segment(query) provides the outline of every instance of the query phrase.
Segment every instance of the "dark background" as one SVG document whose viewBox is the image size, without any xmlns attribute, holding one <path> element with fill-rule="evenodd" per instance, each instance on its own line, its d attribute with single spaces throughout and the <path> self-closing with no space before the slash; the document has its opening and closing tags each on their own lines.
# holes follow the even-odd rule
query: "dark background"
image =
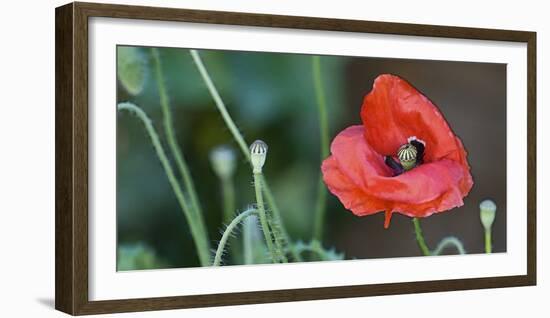
<svg viewBox="0 0 550 318">
<path fill-rule="evenodd" d="M 464 143 L 474 179 L 474 186 L 462 207 L 421 219 L 427 244 L 433 249 L 442 237 L 453 235 L 461 239 L 468 253 L 482 253 L 484 244 L 478 206 L 483 199 L 490 198 L 498 205 L 497 216 L 493 228 L 493 252 L 506 252 L 506 64 L 322 56 L 323 85 L 328 99 L 330 139 L 348 126 L 362 123 L 359 114 L 364 95 L 370 91 L 374 78 L 380 74 L 389 73 L 401 76 L 438 105 L 451 127 Z M 264 174 L 269 181 L 282 212 L 284 222 L 293 240 L 310 241 L 313 225 L 317 183 L 320 173 L 318 116 L 311 71 L 311 55 L 201 50 L 202 58 L 230 112 L 248 143 L 260 138 L 269 144 L 269 152 Z M 119 114 L 117 122 L 117 230 L 119 249 L 119 268 L 127 269 L 199 266 L 186 223 L 162 168 L 140 122 L 127 114 Z M 221 236 L 222 222 L 222 206 L 218 180 L 212 170 L 208 159 L 209 151 L 219 144 L 233 145 L 239 157 L 236 179 L 237 205 L 241 211 L 254 201 L 250 170 L 239 152 L 193 62 L 187 49 L 162 48 L 160 52 L 178 140 L 192 173 L 203 208 L 213 248 Z M 421 255 L 416 243 L 411 219 L 395 213 L 389 229 L 383 229 L 383 213 L 365 217 L 357 217 L 345 210 L 337 198 L 329 193 L 324 246 L 345 253 L 346 259 L 415 256 Z M 162 114 L 154 75 L 149 69 L 143 91 L 134 96 L 129 94 L 119 82 L 117 102 L 128 101 L 136 103 L 148 113 L 163 141 Z M 151 70 L 150 50 L 146 48 L 140 48 L 146 67 Z M 131 261 L 138 255 L 146 254 L 149 260 L 145 265 Z"/>
</svg>

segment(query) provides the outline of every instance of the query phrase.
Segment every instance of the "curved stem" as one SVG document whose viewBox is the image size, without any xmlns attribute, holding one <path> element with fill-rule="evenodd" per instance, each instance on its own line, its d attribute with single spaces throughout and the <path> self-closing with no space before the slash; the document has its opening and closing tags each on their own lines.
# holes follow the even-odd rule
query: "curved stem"
<svg viewBox="0 0 550 318">
<path fill-rule="evenodd" d="M 423 236 L 421 227 L 418 218 L 413 218 L 413 222 L 415 231 L 416 237 L 417 242 L 422 252 L 425 256 L 431 255 L 430 251 L 425 241 Z"/>
<path fill-rule="evenodd" d="M 240 223 L 250 216 L 258 213 L 257 209 L 250 209 L 241 213 L 234 218 L 229 224 L 225 230 L 220 241 L 218 245 L 213 264 L 213 266 L 219 266 L 223 255 L 223 251 L 225 250 L 225 246 L 233 231 Z"/>
<path fill-rule="evenodd" d="M 164 84 L 162 68 L 159 52 L 157 48 L 152 48 L 151 50 L 155 66 L 155 71 L 161 107 L 163 113 L 165 134 L 167 138 L 168 144 L 174 157 L 179 170 L 183 178 L 183 181 L 191 199 L 191 206 L 198 221 L 198 227 L 200 227 L 200 231 L 207 235 L 203 217 L 202 211 L 191 175 L 188 167 L 185 161 L 180 148 L 177 142 L 174 130 L 171 110 L 170 108 L 168 95 Z M 210 263 L 210 253 L 200 253 L 202 259 L 207 255 L 209 257 L 204 259 L 200 262 Z M 210 250 L 209 244 L 207 239 L 206 244 L 206 251 Z"/>
<path fill-rule="evenodd" d="M 209 254 L 208 239 L 204 231 L 202 231 L 200 221 L 195 218 L 195 215 L 186 201 L 185 197 L 176 177 L 161 143 L 157 133 L 152 124 L 151 120 L 143 110 L 137 106 L 131 103 L 120 103 L 116 106 L 118 110 L 126 110 L 136 115 L 143 123 L 155 149 L 157 155 L 164 169 L 170 184 L 176 196 L 178 202 L 185 216 L 190 228 L 191 234 L 194 240 L 202 267 L 203 266 L 208 266 L 210 257 Z"/>
<path fill-rule="evenodd" d="M 458 253 L 462 255 L 466 253 L 462 243 L 458 238 L 454 237 L 446 237 L 440 241 L 435 250 L 431 251 L 428 247 L 423 236 L 422 230 L 420 224 L 419 218 L 413 218 L 413 222 L 415 230 L 416 238 L 418 244 L 424 256 L 435 255 L 439 255 L 444 249 L 448 247 L 453 246 L 457 249 Z"/>
<path fill-rule="evenodd" d="M 297 248 L 297 252 L 301 254 L 301 253 L 306 252 L 310 252 L 314 253 L 318 255 L 322 261 L 330 259 L 327 257 L 325 252 L 321 245 L 318 241 L 312 241 L 311 244 L 305 245 L 300 246 L 302 247 Z"/>
<path fill-rule="evenodd" d="M 491 229 L 487 229 L 489 230 L 485 230 L 484 241 L 485 239 L 485 253 L 489 254 L 492 253 L 492 240 L 491 235 L 492 237 Z"/>
<path fill-rule="evenodd" d="M 254 173 L 254 183 L 256 198 L 257 207 L 260 219 L 260 222 L 266 243 L 267 246 L 273 261 L 273 262 L 277 262 L 278 258 L 273 244 L 271 232 L 268 224 L 267 217 L 264 205 L 262 191 L 261 187 L 262 181 L 262 177 L 261 173 Z"/>
<path fill-rule="evenodd" d="M 466 252 L 461 241 L 458 238 L 454 237 L 447 237 L 443 239 L 442 239 L 436 248 L 432 253 L 431 251 L 431 255 L 439 255 L 445 248 L 453 246 L 455 247 L 459 254 L 463 255 L 467 253 Z"/>
<path fill-rule="evenodd" d="M 208 89 L 226 125 L 230 131 L 246 159 L 250 164 L 250 155 L 248 145 L 239 131 L 228 111 L 205 66 L 198 51 L 191 49 L 190 53 L 198 69 L 200 74 Z M 267 202 L 273 214 L 273 216 L 279 223 L 281 227 L 281 231 L 286 241 L 290 241 L 288 233 L 282 221 L 281 215 L 270 188 L 263 175 L 261 176 L 263 183 L 263 191 L 266 197 Z M 301 260 L 300 255 L 291 249 L 292 256 L 297 260 Z"/>
<path fill-rule="evenodd" d="M 321 163 L 329 154 L 329 135 L 327 109 L 326 100 L 322 81 L 320 56 L 312 56 L 312 72 L 318 111 L 319 115 L 320 141 L 321 150 L 320 157 Z M 326 213 L 326 204 L 327 190 L 322 178 L 322 176 L 319 177 L 315 220 L 314 231 L 313 237 L 318 240 L 322 240 L 325 215 Z"/>
</svg>

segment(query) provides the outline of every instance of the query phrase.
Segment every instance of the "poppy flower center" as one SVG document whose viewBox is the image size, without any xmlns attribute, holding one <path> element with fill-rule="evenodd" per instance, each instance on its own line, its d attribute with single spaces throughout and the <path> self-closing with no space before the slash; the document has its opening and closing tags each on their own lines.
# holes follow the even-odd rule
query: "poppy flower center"
<svg viewBox="0 0 550 318">
<path fill-rule="evenodd" d="M 393 171 L 395 176 L 397 176 L 421 164 L 422 164 L 425 147 L 425 142 L 413 136 L 408 138 L 407 143 L 400 146 L 397 152 L 397 157 L 398 161 L 395 160 L 393 156 L 385 156 L 385 162 Z"/>
</svg>

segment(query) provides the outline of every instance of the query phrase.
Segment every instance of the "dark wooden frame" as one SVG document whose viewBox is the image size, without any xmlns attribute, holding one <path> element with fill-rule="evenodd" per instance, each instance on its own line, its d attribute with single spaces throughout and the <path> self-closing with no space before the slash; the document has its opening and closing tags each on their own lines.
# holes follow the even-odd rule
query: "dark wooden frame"
<svg viewBox="0 0 550 318">
<path fill-rule="evenodd" d="M 225 12 L 84 3 L 75 2 L 56 9 L 56 124 L 56 210 L 55 305 L 56 309 L 75 315 L 246 304 L 398 294 L 536 285 L 536 32 L 393 23 Z M 105 17 L 207 23 L 219 24 L 371 33 L 520 42 L 527 43 L 528 79 L 527 85 L 528 125 L 528 166 L 527 275 L 403 283 L 378 284 L 219 294 L 97 301 L 88 301 L 88 76 L 88 17 Z"/>
</svg>

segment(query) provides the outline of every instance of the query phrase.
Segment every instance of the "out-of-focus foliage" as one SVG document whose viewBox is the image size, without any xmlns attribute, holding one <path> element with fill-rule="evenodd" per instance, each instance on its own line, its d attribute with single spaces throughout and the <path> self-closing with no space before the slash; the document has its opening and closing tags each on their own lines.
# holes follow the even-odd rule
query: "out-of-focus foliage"
<svg viewBox="0 0 550 318">
<path fill-rule="evenodd" d="M 157 257 L 153 249 L 141 243 L 137 243 L 135 244 L 123 244 L 119 245 L 117 255 L 117 270 L 121 271 L 128 270 L 153 269 L 165 267 L 167 265 Z"/>
<path fill-rule="evenodd" d="M 201 50 L 200 52 L 213 80 L 233 117 L 248 142 L 260 138 L 269 144 L 269 157 L 263 172 L 271 181 L 274 193 L 279 202 L 285 224 L 292 237 L 308 239 L 312 230 L 313 207 L 315 200 L 316 180 L 319 176 L 318 122 L 309 55 Z M 119 245 L 144 240 L 167 260 L 167 267 L 197 266 L 196 256 L 186 223 L 177 205 L 164 173 L 140 125 L 129 116 L 118 116 L 117 145 L 117 210 Z M 161 48 L 159 52 L 174 119 L 176 134 L 196 184 L 212 243 L 220 238 L 219 229 L 223 228 L 222 217 L 223 205 L 219 181 L 211 166 L 210 152 L 220 144 L 236 145 L 225 127 L 187 49 Z M 119 81 L 118 102 L 133 101 L 147 112 L 160 135 L 164 138 L 158 92 L 153 76 L 142 76 L 152 62 L 149 48 L 118 47 L 118 74 Z M 347 58 L 323 57 L 323 70 L 331 75 L 326 77 L 327 97 L 332 105 L 343 105 L 343 76 Z M 238 153 L 236 174 L 233 181 L 236 188 L 236 210 L 241 209 L 254 202 L 251 172 L 242 155 Z M 255 244 L 251 263 L 265 263 L 267 255 L 263 247 Z M 334 107 L 329 110 L 332 123 L 343 119 L 343 107 Z M 250 225 L 251 220 L 244 223 L 244 231 L 254 238 L 257 230 Z M 231 243 L 241 245 L 243 241 L 231 239 Z M 142 85 L 140 90 L 129 88 Z M 243 246 L 234 249 L 242 252 Z"/>
</svg>

